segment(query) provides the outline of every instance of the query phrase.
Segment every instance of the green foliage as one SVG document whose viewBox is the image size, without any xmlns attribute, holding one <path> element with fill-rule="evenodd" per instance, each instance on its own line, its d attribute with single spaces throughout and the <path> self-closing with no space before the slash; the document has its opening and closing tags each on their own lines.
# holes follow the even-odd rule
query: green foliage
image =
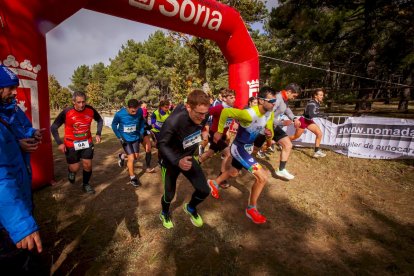
<svg viewBox="0 0 414 276">
<path fill-rule="evenodd" d="M 280 5 L 271 12 L 268 27 L 268 40 L 279 47 L 274 49 L 267 48 L 265 42 L 259 41 L 267 56 L 315 66 L 346 73 L 388 81 L 392 81 L 395 74 L 402 75 L 404 79 L 413 74 L 414 66 L 412 55 L 412 45 L 414 45 L 414 11 L 411 3 L 396 1 L 308 1 L 293 0 L 289 1 L 280 1 Z M 320 71 L 277 62 L 278 70 L 270 75 L 264 75 L 267 82 L 297 82 L 306 87 L 324 86 L 334 88 L 347 88 L 352 89 L 360 87 L 380 87 L 379 83 L 344 76 L 328 72 Z M 268 67 L 267 61 L 261 61 Z"/>
<path fill-rule="evenodd" d="M 48 76 L 49 100 L 50 108 L 52 110 L 60 110 L 64 108 L 70 104 L 72 95 L 68 89 L 66 88 L 62 88 L 58 81 L 56 80 L 55 76 L 51 75 Z"/>
<path fill-rule="evenodd" d="M 91 76 L 90 81 L 94 83 L 98 83 L 103 85 L 106 82 L 107 78 L 107 74 L 105 66 L 102 62 L 100 62 L 98 63 L 93 65 L 91 69 Z"/>
<path fill-rule="evenodd" d="M 82 65 L 78 67 L 77 68 L 74 72 L 71 79 L 72 83 L 69 87 L 72 91 L 86 92 L 86 88 L 89 83 L 91 80 L 91 71 L 88 65 Z"/>
<path fill-rule="evenodd" d="M 219 0 L 219 1 L 236 9 L 240 14 L 244 21 L 248 26 L 250 30 L 250 24 L 257 22 L 263 22 L 266 17 L 267 17 L 268 13 L 265 4 L 266 1 L 256 0 Z M 269 1 L 275 1 L 271 0 Z"/>
<path fill-rule="evenodd" d="M 92 82 L 87 85 L 86 90 L 86 94 L 88 99 L 88 103 L 98 109 L 104 108 L 105 104 L 103 94 L 103 85 L 98 82 Z"/>
</svg>

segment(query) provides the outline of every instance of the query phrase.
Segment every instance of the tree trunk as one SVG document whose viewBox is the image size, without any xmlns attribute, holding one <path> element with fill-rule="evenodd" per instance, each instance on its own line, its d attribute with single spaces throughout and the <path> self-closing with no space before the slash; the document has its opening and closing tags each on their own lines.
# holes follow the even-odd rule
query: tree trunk
<svg viewBox="0 0 414 276">
<path fill-rule="evenodd" d="M 398 107 L 399 112 L 400 111 L 407 112 L 408 110 L 408 105 L 410 98 L 411 87 L 407 87 L 403 89 L 400 95 L 400 99 Z M 412 72 L 406 79 L 406 84 L 409 86 L 411 86 L 412 82 Z"/>
<path fill-rule="evenodd" d="M 200 38 L 196 38 L 196 42 L 193 46 L 193 47 L 198 53 L 198 78 L 201 79 L 202 83 L 208 82 L 207 81 L 207 72 L 206 74 L 207 68 L 207 59 L 206 54 L 207 56 L 207 50 L 205 44 L 206 43 L 204 39 Z"/>
</svg>

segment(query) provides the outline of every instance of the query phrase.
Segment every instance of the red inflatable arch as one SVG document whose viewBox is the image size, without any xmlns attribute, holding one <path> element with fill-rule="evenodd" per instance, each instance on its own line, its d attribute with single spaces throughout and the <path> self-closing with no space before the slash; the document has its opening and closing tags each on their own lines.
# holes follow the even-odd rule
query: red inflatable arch
<svg viewBox="0 0 414 276">
<path fill-rule="evenodd" d="M 9 0 L 1 0 L 0 5 L 0 62 L 18 74 L 21 81 L 18 96 L 19 103 L 33 123 L 35 128 L 50 128 L 47 61 L 45 34 L 54 27 L 83 8 L 143 23 L 212 40 L 216 42 L 227 60 L 229 68 L 229 86 L 236 91 L 236 106 L 241 107 L 245 105 L 249 96 L 256 94 L 259 84 L 259 70 L 258 53 L 251 39 L 239 14 L 235 9 L 212 0 L 72 0 L 68 1 L 56 0 L 33 0 L 29 1 Z M 33 184 L 34 188 L 50 183 L 53 178 L 53 167 L 52 144 L 50 136 L 46 135 L 44 142 L 39 149 L 32 155 L 33 177 Z"/>
</svg>

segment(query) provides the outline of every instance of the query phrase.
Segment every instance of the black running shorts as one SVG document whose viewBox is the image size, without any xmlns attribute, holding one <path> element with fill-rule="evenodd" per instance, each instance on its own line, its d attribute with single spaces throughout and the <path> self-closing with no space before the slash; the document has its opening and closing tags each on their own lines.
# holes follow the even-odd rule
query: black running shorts
<svg viewBox="0 0 414 276">
<path fill-rule="evenodd" d="M 274 129 L 274 133 L 273 140 L 277 142 L 283 138 L 288 136 L 284 130 L 279 126 L 276 126 Z M 266 140 L 266 139 L 265 135 L 259 134 L 254 142 L 254 146 L 259 148 L 262 147 L 262 146 Z"/>
<path fill-rule="evenodd" d="M 137 141 L 131 142 L 127 142 L 123 144 L 122 145 L 123 148 L 126 154 L 129 155 L 136 153 L 139 153 L 139 147 L 140 143 L 138 139 Z"/>
<path fill-rule="evenodd" d="M 94 147 L 92 143 L 89 148 L 83 149 L 77 151 L 72 147 L 67 147 L 66 150 L 65 154 L 67 163 L 70 164 L 74 164 L 80 162 L 80 159 L 93 159 L 94 151 Z"/>
</svg>

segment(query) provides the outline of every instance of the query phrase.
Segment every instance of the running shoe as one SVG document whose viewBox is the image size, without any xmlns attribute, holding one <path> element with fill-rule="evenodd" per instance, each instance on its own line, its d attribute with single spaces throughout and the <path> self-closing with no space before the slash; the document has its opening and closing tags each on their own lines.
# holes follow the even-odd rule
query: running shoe
<svg viewBox="0 0 414 276">
<path fill-rule="evenodd" d="M 264 152 L 261 150 L 260 149 L 257 153 L 257 156 L 260 158 L 265 158 L 266 157 Z"/>
<path fill-rule="evenodd" d="M 321 150 L 319 150 L 315 152 L 313 156 L 315 158 L 319 158 L 324 157 L 327 155 Z"/>
<path fill-rule="evenodd" d="M 275 172 L 278 177 L 288 180 L 290 180 L 294 179 L 294 175 L 291 174 L 285 169 L 281 170 L 276 170 Z"/>
<path fill-rule="evenodd" d="M 135 176 L 134 178 L 130 179 L 130 184 L 136 188 L 137 188 L 141 186 L 141 184 Z"/>
<path fill-rule="evenodd" d="M 208 185 L 209 185 L 211 190 L 211 194 L 213 198 L 219 199 L 219 194 L 218 185 L 215 180 L 208 180 Z"/>
<path fill-rule="evenodd" d="M 189 206 L 187 202 L 183 207 L 184 211 L 189 215 L 190 215 L 190 219 L 193 225 L 197 227 L 202 227 L 203 225 L 203 221 L 200 215 L 198 214 L 196 209 L 194 207 L 194 210 L 192 211 L 189 210 Z"/>
<path fill-rule="evenodd" d="M 119 153 L 118 156 L 118 166 L 122 168 L 124 165 L 125 161 L 122 157 L 122 153 Z"/>
<path fill-rule="evenodd" d="M 163 214 L 162 210 L 159 216 L 161 221 L 162 221 L 163 226 L 167 229 L 170 229 L 174 227 L 173 222 L 172 222 L 170 213 Z"/>
<path fill-rule="evenodd" d="M 83 184 L 83 191 L 86 193 L 91 194 L 95 194 L 95 190 L 93 188 L 90 184 Z"/>
<path fill-rule="evenodd" d="M 72 184 L 74 184 L 76 179 L 76 173 L 74 172 L 70 172 L 69 170 L 68 175 L 68 181 Z"/>
<path fill-rule="evenodd" d="M 247 208 L 246 211 L 246 216 L 252 220 L 255 224 L 261 224 L 266 223 L 267 220 L 266 217 L 261 214 L 260 213 L 257 209 L 258 208 Z"/>
<path fill-rule="evenodd" d="M 146 171 L 144 172 L 149 173 L 154 173 L 155 172 L 155 168 L 148 168 L 150 167 L 146 168 Z"/>
</svg>

